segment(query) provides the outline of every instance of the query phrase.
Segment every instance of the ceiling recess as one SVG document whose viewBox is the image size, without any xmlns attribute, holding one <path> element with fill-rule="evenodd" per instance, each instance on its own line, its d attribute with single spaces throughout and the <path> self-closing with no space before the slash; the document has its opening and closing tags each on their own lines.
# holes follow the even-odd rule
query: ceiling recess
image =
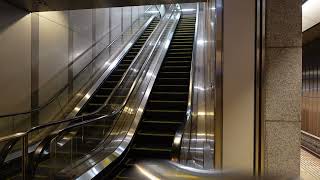
<svg viewBox="0 0 320 180">
<path fill-rule="evenodd" d="M 30 12 L 47 11 L 58 11 L 65 10 L 88 9 L 99 8 L 116 7 L 131 6 L 148 5 L 163 4 L 186 3 L 201 2 L 201 1 L 205 2 L 207 0 L 5 0 L 15 6 L 26 10 Z"/>
</svg>

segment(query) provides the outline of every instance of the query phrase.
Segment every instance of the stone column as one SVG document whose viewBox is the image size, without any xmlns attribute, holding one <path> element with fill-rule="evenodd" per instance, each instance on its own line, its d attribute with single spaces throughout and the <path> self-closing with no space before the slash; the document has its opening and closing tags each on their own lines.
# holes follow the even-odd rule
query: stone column
<svg viewBox="0 0 320 180">
<path fill-rule="evenodd" d="M 266 0 L 266 28 L 265 71 L 264 75 L 263 88 L 265 95 L 263 100 L 263 106 L 265 125 L 265 163 L 264 168 L 266 174 L 280 175 L 299 176 L 300 172 L 300 112 L 302 76 L 302 43 L 301 23 L 302 19 L 301 14 L 302 4 L 302 0 Z"/>
</svg>

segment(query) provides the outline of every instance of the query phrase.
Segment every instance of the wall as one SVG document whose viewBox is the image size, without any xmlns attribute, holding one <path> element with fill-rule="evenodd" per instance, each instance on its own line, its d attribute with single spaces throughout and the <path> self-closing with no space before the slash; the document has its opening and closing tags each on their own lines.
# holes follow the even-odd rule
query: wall
<svg viewBox="0 0 320 180">
<path fill-rule="evenodd" d="M 0 2 L 0 38 L 1 42 L 0 47 L 0 68 L 1 72 L 0 83 L 5 88 L 1 88 L 0 98 L 2 99 L 0 103 L 0 114 L 5 114 L 26 111 L 45 103 L 51 98 L 75 76 L 105 47 L 131 25 L 143 13 L 147 7 L 143 6 L 116 8 L 92 9 L 64 11 L 57 11 L 33 13 L 27 13 L 4 2 Z M 93 47 L 95 41 L 99 41 L 98 45 Z M 65 93 L 66 101 L 69 93 Z M 34 92 L 32 98 L 30 91 Z M 67 102 L 62 101 L 62 105 Z"/>
<path fill-rule="evenodd" d="M 265 124 L 265 140 L 264 144 L 265 150 L 264 154 L 265 158 L 264 167 L 266 174 L 276 174 L 292 176 L 298 176 L 300 172 L 300 115 L 302 67 L 301 36 L 301 0 L 266 0 L 266 32 L 264 74 L 264 80 L 263 84 L 264 90 L 264 97 L 262 107 L 263 107 Z"/>
<path fill-rule="evenodd" d="M 320 87 L 319 85 L 320 73 L 319 68 L 320 64 L 318 60 L 320 56 L 319 54 L 320 40 L 318 39 L 312 41 L 307 44 L 303 44 L 303 51 L 302 84 L 302 102 L 301 127 L 302 133 L 301 142 L 302 146 L 320 155 L 320 138 L 319 107 L 320 100 L 319 91 Z M 305 31 L 303 34 L 303 42 L 305 39 Z"/>
<path fill-rule="evenodd" d="M 302 115 L 301 119 L 302 121 L 302 125 L 301 129 L 315 136 L 320 137 L 320 133 L 319 128 L 320 130 L 319 117 L 319 96 L 319 91 L 320 87 L 319 85 L 320 73 L 319 68 L 320 64 L 318 60 L 320 56 L 319 54 L 320 40 L 318 39 L 308 44 L 303 46 L 303 64 L 302 75 L 303 73 L 302 80 L 303 85 L 302 88 Z"/>
<path fill-rule="evenodd" d="M 1 91 L 0 95 L 1 97 L 0 106 L 1 114 L 6 113 L 14 112 L 14 110 L 19 111 L 25 111 L 30 109 L 31 101 L 29 97 L 31 93 L 31 54 L 30 50 L 31 46 L 31 39 L 30 35 L 31 27 L 31 18 L 30 14 L 18 9 L 12 7 L 6 3 L 0 2 L 0 50 L 1 57 L 0 58 L 0 70 L 1 74 L 0 77 Z"/>
<path fill-rule="evenodd" d="M 30 109 L 31 103 L 30 94 L 31 96 L 31 50 L 31 18 L 30 14 L 15 8 L 13 8 L 6 3 L 0 2 L 0 55 L 1 53 L 0 62 L 0 97 L 1 99 L 0 104 L 1 114 L 6 113 L 10 113 L 18 111 L 26 111 Z M 11 130 L 11 128 L 17 126 L 12 122 L 8 123 L 6 120 L 10 118 L 6 118 L 0 120 L 0 136 L 7 134 L 3 130 Z M 24 120 L 22 118 L 16 121 Z"/>
<path fill-rule="evenodd" d="M 245 0 L 241 1 L 228 0 L 224 0 L 223 9 L 223 67 L 222 71 L 223 75 L 223 118 L 222 161 L 223 168 L 226 170 L 234 170 L 249 173 L 253 173 L 254 141 L 254 97 L 255 75 L 255 0 Z"/>
</svg>

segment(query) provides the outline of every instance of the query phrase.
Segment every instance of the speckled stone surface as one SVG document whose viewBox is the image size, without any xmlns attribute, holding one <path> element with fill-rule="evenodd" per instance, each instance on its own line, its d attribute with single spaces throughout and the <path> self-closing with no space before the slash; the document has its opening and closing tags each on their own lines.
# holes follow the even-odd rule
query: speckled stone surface
<svg viewBox="0 0 320 180">
<path fill-rule="evenodd" d="M 301 103 L 302 65 L 302 52 L 301 48 L 266 48 L 265 73 L 265 88 L 266 95 L 265 114 L 265 119 L 272 120 L 295 121 L 300 121 Z"/>
<path fill-rule="evenodd" d="M 271 121 L 266 121 L 266 133 L 265 170 L 267 174 L 276 175 L 288 176 L 292 177 L 296 177 L 300 175 L 300 133 L 296 133 L 300 131 L 300 122 L 293 122 Z"/>
<path fill-rule="evenodd" d="M 300 168 L 300 120 L 301 108 L 302 50 L 301 46 L 302 44 L 302 11 L 301 0 L 266 0 L 266 47 L 265 51 L 266 55 L 265 60 L 264 89 L 265 97 L 263 106 L 264 120 L 266 120 L 265 133 L 265 151 L 265 172 L 272 175 L 299 176 Z"/>
<path fill-rule="evenodd" d="M 302 40 L 302 5 L 301 7 L 302 1 L 300 0 L 267 0 L 266 3 L 266 47 L 286 47 L 301 46 Z"/>
</svg>

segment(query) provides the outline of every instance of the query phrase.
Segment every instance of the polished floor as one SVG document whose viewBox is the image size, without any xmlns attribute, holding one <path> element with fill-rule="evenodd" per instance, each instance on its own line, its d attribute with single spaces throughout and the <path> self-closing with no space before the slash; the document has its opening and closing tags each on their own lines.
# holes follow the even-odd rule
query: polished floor
<svg viewBox="0 0 320 180">
<path fill-rule="evenodd" d="M 306 180 L 320 180 L 320 159 L 317 157 L 311 154 L 303 149 L 301 149 L 301 159 L 300 163 L 301 163 L 300 169 L 301 179 Z"/>
</svg>

